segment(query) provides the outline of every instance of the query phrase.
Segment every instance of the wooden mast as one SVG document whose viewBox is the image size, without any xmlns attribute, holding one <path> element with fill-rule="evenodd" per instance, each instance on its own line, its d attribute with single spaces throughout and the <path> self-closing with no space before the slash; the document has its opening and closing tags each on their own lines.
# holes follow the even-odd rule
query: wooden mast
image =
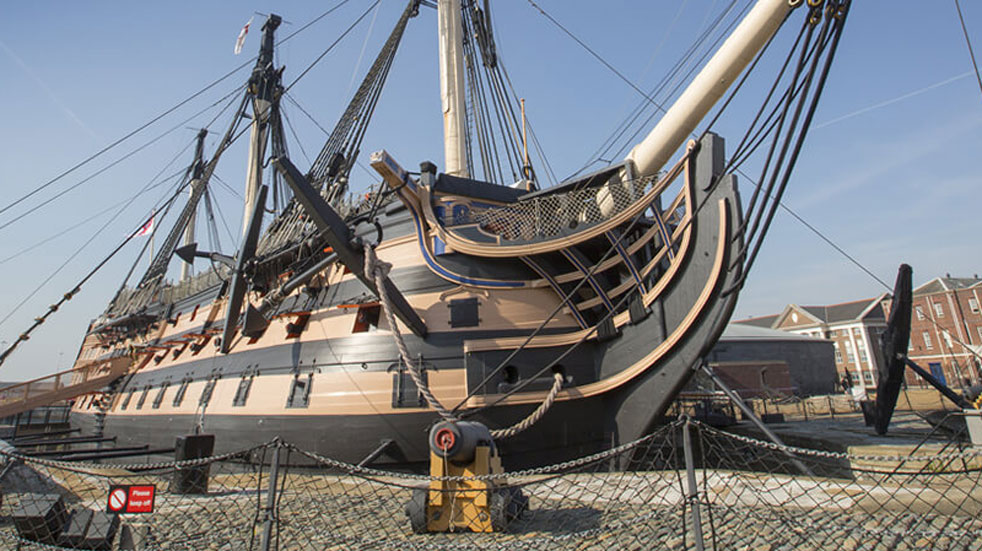
<svg viewBox="0 0 982 551">
<path fill-rule="evenodd" d="M 466 149 L 466 115 L 464 73 L 465 69 L 462 51 L 462 29 L 460 0 L 439 0 L 438 4 L 440 76 L 441 86 L 441 101 L 444 123 L 445 161 L 444 172 L 453 176 L 469 177 Z"/>
<path fill-rule="evenodd" d="M 767 43 L 780 27 L 789 11 L 800 2 L 789 0 L 759 0 L 710 60 L 679 97 L 644 140 L 635 146 L 625 159 L 634 162 L 637 177 L 654 175 L 667 163 L 673 153 L 678 150 L 707 113 L 725 93 L 747 65 Z"/>
</svg>

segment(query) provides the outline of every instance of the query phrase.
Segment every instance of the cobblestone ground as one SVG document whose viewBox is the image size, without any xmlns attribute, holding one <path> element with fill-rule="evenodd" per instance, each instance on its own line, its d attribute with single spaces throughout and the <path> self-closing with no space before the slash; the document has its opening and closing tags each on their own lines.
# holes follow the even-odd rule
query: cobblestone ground
<svg viewBox="0 0 982 551">
<path fill-rule="evenodd" d="M 529 509 L 503 533 L 412 534 L 404 508 L 412 490 L 397 480 L 369 480 L 348 476 L 297 474 L 285 476 L 278 509 L 278 529 L 273 532 L 280 550 L 363 549 L 543 550 L 550 549 L 602 550 L 695 549 L 690 509 L 685 508 L 677 475 L 673 473 L 643 473 L 575 474 L 537 480 L 533 479 L 522 489 L 530 499 Z M 746 499 L 734 499 L 731 506 L 720 501 L 699 504 L 706 549 L 767 551 L 841 548 L 845 550 L 935 550 L 953 551 L 982 550 L 982 519 L 969 515 L 929 515 L 885 509 L 878 513 L 850 510 L 759 505 L 745 506 Z M 148 550 L 238 550 L 258 547 L 267 493 L 255 491 L 257 477 L 215 477 L 222 487 L 206 496 L 179 496 L 161 492 L 153 516 L 128 515 L 125 523 L 149 526 Z M 0 514 L 0 549 L 15 549 L 16 533 L 8 516 L 21 502 L 34 498 L 31 493 L 5 494 Z M 21 549 L 46 549 L 40 545 L 25 543 Z M 87 505 L 84 500 L 77 500 L 72 507 Z"/>
</svg>

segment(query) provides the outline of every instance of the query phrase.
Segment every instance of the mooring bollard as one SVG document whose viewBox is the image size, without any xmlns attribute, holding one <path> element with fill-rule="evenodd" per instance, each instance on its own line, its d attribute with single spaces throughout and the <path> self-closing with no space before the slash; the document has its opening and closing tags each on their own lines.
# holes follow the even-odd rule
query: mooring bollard
<svg viewBox="0 0 982 551">
<path fill-rule="evenodd" d="M 192 467 L 179 467 L 175 470 L 171 484 L 170 492 L 178 494 L 206 494 L 208 490 L 208 482 L 210 470 L 210 464 L 205 464 Z M 214 450 L 215 436 L 210 434 L 196 434 L 177 437 L 175 447 L 175 461 L 183 461 L 203 458 L 211 456 Z"/>
</svg>

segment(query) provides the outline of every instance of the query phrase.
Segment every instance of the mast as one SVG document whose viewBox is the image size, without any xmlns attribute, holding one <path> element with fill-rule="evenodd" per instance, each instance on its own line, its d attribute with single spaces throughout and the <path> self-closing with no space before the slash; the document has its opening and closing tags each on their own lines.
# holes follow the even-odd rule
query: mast
<svg viewBox="0 0 982 551">
<path fill-rule="evenodd" d="M 790 0 L 759 0 L 724 43 L 643 141 L 634 147 L 625 159 L 635 163 L 636 175 L 640 177 L 653 175 L 667 163 L 673 153 L 680 147 L 706 114 L 723 95 L 744 69 L 776 32 L 792 8 Z"/>
<path fill-rule="evenodd" d="M 189 202 L 194 196 L 197 188 L 203 185 L 202 176 L 204 171 L 203 154 L 204 141 L 207 135 L 207 129 L 202 128 L 198 134 L 194 161 L 192 167 L 192 179 L 190 183 L 189 196 Z M 195 242 L 196 209 L 191 215 L 185 230 L 184 243 L 185 247 Z M 189 263 L 182 263 L 180 281 L 185 281 L 189 279 L 192 274 L 193 266 Z"/>
<path fill-rule="evenodd" d="M 250 143 L 246 177 L 245 200 L 242 231 L 244 236 L 254 207 L 259 188 L 262 184 L 262 166 L 268 135 L 268 126 L 271 104 L 280 93 L 279 78 L 280 73 L 273 68 L 274 32 L 281 22 L 281 17 L 271 13 L 262 28 L 263 32 L 260 54 L 249 82 L 249 91 L 253 98 L 253 115 L 250 136 Z"/>
<path fill-rule="evenodd" d="M 470 177 L 467 165 L 466 134 L 466 116 L 463 49 L 460 0 L 438 0 L 439 47 L 441 94 L 441 101 L 444 123 L 445 163 L 444 172 L 453 176 Z"/>
</svg>

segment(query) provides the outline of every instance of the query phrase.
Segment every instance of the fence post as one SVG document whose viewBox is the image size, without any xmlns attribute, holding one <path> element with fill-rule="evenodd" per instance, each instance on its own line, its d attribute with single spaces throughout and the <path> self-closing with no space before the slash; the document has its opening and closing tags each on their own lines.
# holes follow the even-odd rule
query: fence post
<svg viewBox="0 0 982 551">
<path fill-rule="evenodd" d="M 704 542 L 701 521 L 701 515 L 698 498 L 698 491 L 693 456 L 690 429 L 690 419 L 686 418 L 683 430 L 683 441 L 684 455 L 687 477 L 687 491 L 686 500 L 691 507 L 691 522 L 693 527 L 695 547 L 696 551 L 704 551 Z"/>
<path fill-rule="evenodd" d="M 269 475 L 266 505 L 264 508 L 264 523 L 260 550 L 265 551 L 271 551 L 272 535 L 273 524 L 277 521 L 276 516 L 276 508 L 278 475 L 281 448 L 281 444 L 278 440 L 274 442 L 274 446 Z"/>
</svg>

